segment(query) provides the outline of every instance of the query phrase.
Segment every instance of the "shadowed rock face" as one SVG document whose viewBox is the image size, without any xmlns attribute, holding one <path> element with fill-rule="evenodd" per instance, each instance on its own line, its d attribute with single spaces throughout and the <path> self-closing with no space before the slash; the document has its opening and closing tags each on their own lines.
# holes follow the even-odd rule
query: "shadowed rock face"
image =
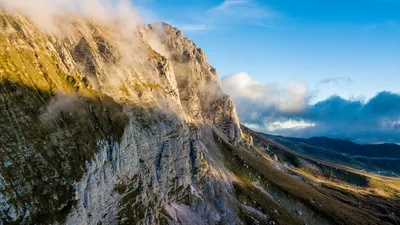
<svg viewBox="0 0 400 225">
<path fill-rule="evenodd" d="M 69 31 L 64 34 L 44 34 L 21 15 L 7 15 L 0 11 L 0 160 L 0 216 L 3 223 L 14 223 L 120 224 L 166 224 L 184 220 L 194 224 L 205 224 L 229 221 L 238 221 L 233 191 L 222 164 L 213 158 L 204 142 L 213 128 L 230 141 L 237 142 L 241 141 L 241 133 L 233 102 L 221 90 L 218 76 L 207 60 L 204 53 L 179 31 L 165 24 L 155 30 L 153 26 L 139 28 L 130 41 L 123 38 L 115 30 L 83 20 L 63 24 Z M 168 51 L 168 55 L 153 49 L 149 39 L 158 37 L 157 44 Z M 220 168 L 218 173 L 212 176 L 206 173 L 210 167 Z"/>
<path fill-rule="evenodd" d="M 234 105 L 228 96 L 223 93 L 216 70 L 208 63 L 204 52 L 178 30 L 165 23 L 138 27 L 135 33 L 128 36 L 111 27 L 107 27 L 84 19 L 61 23 L 62 32 L 50 34 L 42 32 L 21 15 L 6 15 L 0 11 L 0 224 L 246 224 L 400 224 L 400 181 L 376 176 L 312 158 L 294 151 L 244 127 L 240 128 Z"/>
</svg>

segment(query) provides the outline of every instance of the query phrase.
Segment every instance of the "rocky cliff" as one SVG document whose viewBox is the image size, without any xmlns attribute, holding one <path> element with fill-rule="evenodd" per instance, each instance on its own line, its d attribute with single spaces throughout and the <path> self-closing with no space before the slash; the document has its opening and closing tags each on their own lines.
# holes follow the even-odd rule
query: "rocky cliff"
<svg viewBox="0 0 400 225">
<path fill-rule="evenodd" d="M 234 106 L 229 97 L 222 92 L 218 75 L 213 67 L 208 63 L 204 52 L 178 30 L 167 24 L 141 26 L 128 37 L 109 26 L 104 26 L 87 19 L 69 20 L 60 24 L 66 32 L 51 33 L 43 32 L 22 15 L 0 12 L 0 144 L 0 213 L 3 223 L 131 224 L 139 223 L 148 224 L 194 223 L 205 224 L 236 220 L 232 188 L 222 164 L 212 158 L 217 156 L 208 151 L 214 151 L 212 131 L 218 132 L 229 141 L 241 142 L 241 132 Z"/>
<path fill-rule="evenodd" d="M 0 224 L 194 224 L 261 224 L 265 225 L 330 224 L 400 224 L 400 180 L 378 176 L 299 153 L 239 124 L 234 105 L 229 97 L 223 93 L 216 70 L 208 63 L 205 53 L 179 30 L 165 23 L 150 25 L 136 24 L 133 29 L 127 20 L 101 22 L 77 15 L 56 17 L 57 29 L 43 31 L 35 22 L 21 15 L 0 10 Z M 314 153 L 315 149 L 300 145 Z"/>
</svg>

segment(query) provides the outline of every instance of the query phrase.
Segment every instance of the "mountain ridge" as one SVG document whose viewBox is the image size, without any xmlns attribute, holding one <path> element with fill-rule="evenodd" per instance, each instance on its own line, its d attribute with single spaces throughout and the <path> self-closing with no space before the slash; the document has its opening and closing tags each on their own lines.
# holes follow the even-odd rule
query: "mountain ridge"
<svg viewBox="0 0 400 225">
<path fill-rule="evenodd" d="M 332 150 L 357 156 L 379 157 L 398 158 L 400 157 L 400 146 L 396 144 L 391 143 L 373 144 L 360 144 L 347 140 L 336 139 L 327 137 L 313 137 L 305 139 L 306 138 L 290 138 L 288 139 L 296 140 L 326 148 Z"/>
<path fill-rule="evenodd" d="M 208 124 L 212 127 L 218 127 L 227 139 L 240 141 L 241 134 L 233 104 L 227 95 L 223 95 L 216 72 L 206 61 L 204 53 L 180 32 L 165 24 L 161 32 L 154 30 L 152 26 L 140 26 L 130 41 L 113 29 L 85 20 L 67 21 L 61 24 L 68 31 L 66 35 L 51 34 L 40 31 L 27 19 L 20 15 L 1 12 L 0 68 L 2 85 L 1 93 L 3 121 L 1 140 L 4 163 L 1 168 L 1 218 L 4 223 L 45 223 L 64 222 L 68 224 L 95 223 L 101 221 L 112 224 L 118 222 L 135 223 L 149 219 L 153 224 L 165 219 L 165 209 L 173 207 L 163 205 L 168 201 L 180 202 L 189 195 L 200 178 L 205 179 L 205 165 L 206 150 L 200 139 L 200 124 Z M 177 50 L 172 53 L 174 57 L 171 61 L 150 47 L 154 43 L 166 47 L 156 39 L 160 35 L 171 38 L 169 44 Z M 201 203 L 206 218 L 219 221 L 221 217 L 208 213 L 217 206 L 210 199 Z M 168 193 L 163 196 L 148 197 L 161 191 Z M 214 87 L 211 92 L 203 92 L 204 86 Z M 130 193 L 137 193 L 129 198 L 122 197 Z M 182 208 L 188 214 L 192 209 Z M 212 179 L 205 184 L 214 185 Z"/>
<path fill-rule="evenodd" d="M 0 10 L 0 219 L 0 224 L 251 224 L 396 224 L 400 223 L 399 206 L 400 193 L 398 180 L 379 177 L 330 164 L 319 164 L 317 160 L 297 154 L 287 147 L 272 142 L 245 127 L 241 127 L 233 102 L 222 90 L 218 74 L 207 60 L 205 53 L 179 30 L 165 23 L 138 26 L 133 32 L 82 18 L 57 21 L 65 33 L 46 33 L 21 14 L 7 13 Z"/>
</svg>

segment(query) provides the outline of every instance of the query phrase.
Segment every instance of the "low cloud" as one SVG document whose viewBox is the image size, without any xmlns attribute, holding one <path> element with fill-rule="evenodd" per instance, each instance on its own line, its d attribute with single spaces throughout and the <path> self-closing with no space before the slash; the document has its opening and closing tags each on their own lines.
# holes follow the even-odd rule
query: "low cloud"
<svg viewBox="0 0 400 225">
<path fill-rule="evenodd" d="M 264 125 L 254 124 L 249 124 L 243 123 L 250 128 L 257 130 L 263 130 L 272 131 L 270 132 L 278 131 L 286 129 L 290 129 L 295 130 L 302 129 L 310 127 L 314 127 L 317 125 L 314 123 L 310 123 L 303 120 L 296 121 L 291 119 L 288 120 L 283 122 L 278 121 L 272 122 L 269 123 Z"/>
<path fill-rule="evenodd" d="M 87 17 L 101 23 L 112 23 L 115 25 L 123 26 L 124 29 L 119 29 L 130 33 L 134 31 L 137 25 L 142 22 L 139 12 L 134 8 L 129 0 L 33 0 L 0 0 L 0 7 L 9 13 L 20 13 L 25 16 L 37 26 L 47 32 L 60 32 L 57 21 L 63 19 L 64 20 L 71 17 L 72 14 L 75 19 L 76 16 Z"/>
<path fill-rule="evenodd" d="M 94 88 L 99 89 L 101 85 L 103 91 L 112 87 L 116 89 L 128 81 L 133 71 L 137 74 L 145 74 L 149 71 L 143 71 L 141 67 L 133 67 L 138 63 L 146 62 L 150 54 L 148 50 L 139 39 L 137 29 L 143 22 L 140 12 L 132 4 L 132 0 L 0 0 L 0 10 L 4 10 L 8 14 L 16 13 L 25 17 L 39 29 L 47 33 L 58 35 L 68 35 L 75 31 L 81 33 L 85 38 L 81 39 L 75 39 L 78 41 L 74 51 L 76 56 L 74 60 L 78 63 L 86 61 L 90 58 L 91 64 L 97 67 L 97 61 L 91 51 L 87 51 L 90 47 L 90 38 L 86 41 L 86 31 L 90 35 L 90 29 L 88 25 L 93 22 L 108 29 L 101 29 L 101 39 L 97 40 L 98 43 L 105 44 L 106 54 L 112 58 L 118 59 L 116 64 L 106 64 L 101 67 L 111 75 L 106 78 L 98 79 L 92 72 L 88 72 L 83 69 L 83 75 L 89 78 Z M 149 32 L 149 37 L 145 40 L 154 50 L 167 57 L 171 54 L 162 43 L 157 34 L 162 32 L 162 26 L 155 28 L 155 32 Z M 74 21 L 81 27 L 75 26 L 70 26 Z M 98 80 L 105 81 L 99 83 Z M 80 20 L 88 22 L 84 23 Z M 83 32 L 79 29 L 82 28 Z"/>
<path fill-rule="evenodd" d="M 400 143 L 400 94 L 388 92 L 381 92 L 366 102 L 359 100 L 347 100 L 338 96 L 332 96 L 315 104 L 310 103 L 311 98 L 308 89 L 304 84 L 294 81 L 289 82 L 284 88 L 276 84 L 262 84 L 254 80 L 246 73 L 235 74 L 222 79 L 224 89 L 233 99 L 236 105 L 239 116 L 242 122 L 252 128 L 260 131 L 269 133 L 300 137 L 323 136 L 327 136 L 335 138 L 346 138 L 361 142 L 387 142 Z M 335 78 L 325 82 L 335 82 Z"/>
<path fill-rule="evenodd" d="M 200 31 L 208 30 L 212 29 L 211 26 L 210 26 L 203 24 L 183 24 L 179 25 L 176 25 L 179 29 L 185 32 Z"/>
<path fill-rule="evenodd" d="M 80 100 L 76 94 L 64 94 L 60 92 L 61 93 L 56 93 L 56 94 L 51 100 L 47 106 L 46 110 L 43 112 L 40 118 L 42 122 L 46 124 L 50 124 L 52 122 L 57 118 L 58 118 L 61 112 L 69 113 L 71 115 L 74 113 L 78 113 L 78 109 L 83 106 L 81 105 L 84 103 Z"/>
<path fill-rule="evenodd" d="M 162 25 L 163 24 L 157 23 L 152 25 L 153 30 L 152 31 L 149 36 L 147 41 L 150 47 L 157 52 L 165 57 L 169 58 L 172 56 L 172 52 L 169 50 L 165 44 L 163 44 L 161 39 L 166 35 L 165 31 Z"/>
<path fill-rule="evenodd" d="M 262 84 L 252 79 L 250 75 L 246 73 L 241 73 L 228 76 L 223 78 L 222 83 L 223 88 L 235 101 L 238 106 L 238 110 L 241 111 L 242 117 L 253 119 L 259 118 L 264 111 L 270 110 L 277 113 L 290 114 L 304 110 L 307 105 L 308 90 L 305 84 L 297 81 L 289 81 L 284 87 L 274 83 L 266 84 Z M 250 105 L 252 107 L 245 107 Z"/>
</svg>

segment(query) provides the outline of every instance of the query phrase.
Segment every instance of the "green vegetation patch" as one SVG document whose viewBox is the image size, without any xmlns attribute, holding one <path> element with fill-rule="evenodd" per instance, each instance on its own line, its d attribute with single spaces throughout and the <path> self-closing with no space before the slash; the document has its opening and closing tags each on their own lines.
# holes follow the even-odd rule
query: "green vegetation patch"
<svg viewBox="0 0 400 225">
<path fill-rule="evenodd" d="M 214 133 L 215 141 L 225 157 L 227 165 L 241 182 L 239 184 L 243 187 L 250 186 L 251 179 L 246 179 L 246 177 L 260 177 L 264 180 L 268 180 L 268 183 L 283 192 L 286 192 L 291 198 L 296 199 L 312 209 L 316 213 L 321 216 L 334 223 L 343 224 L 360 224 L 360 221 L 369 221 L 361 224 L 378 223 L 379 219 L 371 214 L 346 204 L 337 199 L 329 193 L 322 193 L 316 188 L 297 180 L 285 173 L 271 166 L 267 160 L 259 156 L 264 153 L 252 148 L 246 148 L 242 146 L 235 147 Z M 294 224 L 290 217 L 277 217 L 278 224 Z M 269 215 L 267 209 L 262 210 Z M 278 222 L 280 218 L 282 222 Z M 284 209 L 279 210 L 284 212 Z"/>
<path fill-rule="evenodd" d="M 85 163 L 91 160 L 101 146 L 97 146 L 101 140 L 106 140 L 111 144 L 120 140 L 129 119 L 122 111 L 122 107 L 106 96 L 90 97 L 79 97 L 61 96 L 53 97 L 50 93 L 5 80 L 0 82 L 0 144 L 0 150 L 3 160 L 0 165 L 0 174 L 5 179 L 4 187 L 0 192 L 4 195 L 12 197 L 8 203 L 18 210 L 30 209 L 30 218 L 20 218 L 18 222 L 41 223 L 52 223 L 56 221 L 61 222 L 75 204 L 73 183 L 81 179 L 85 171 Z M 6 222 L 11 218 L 5 218 Z"/>
</svg>

